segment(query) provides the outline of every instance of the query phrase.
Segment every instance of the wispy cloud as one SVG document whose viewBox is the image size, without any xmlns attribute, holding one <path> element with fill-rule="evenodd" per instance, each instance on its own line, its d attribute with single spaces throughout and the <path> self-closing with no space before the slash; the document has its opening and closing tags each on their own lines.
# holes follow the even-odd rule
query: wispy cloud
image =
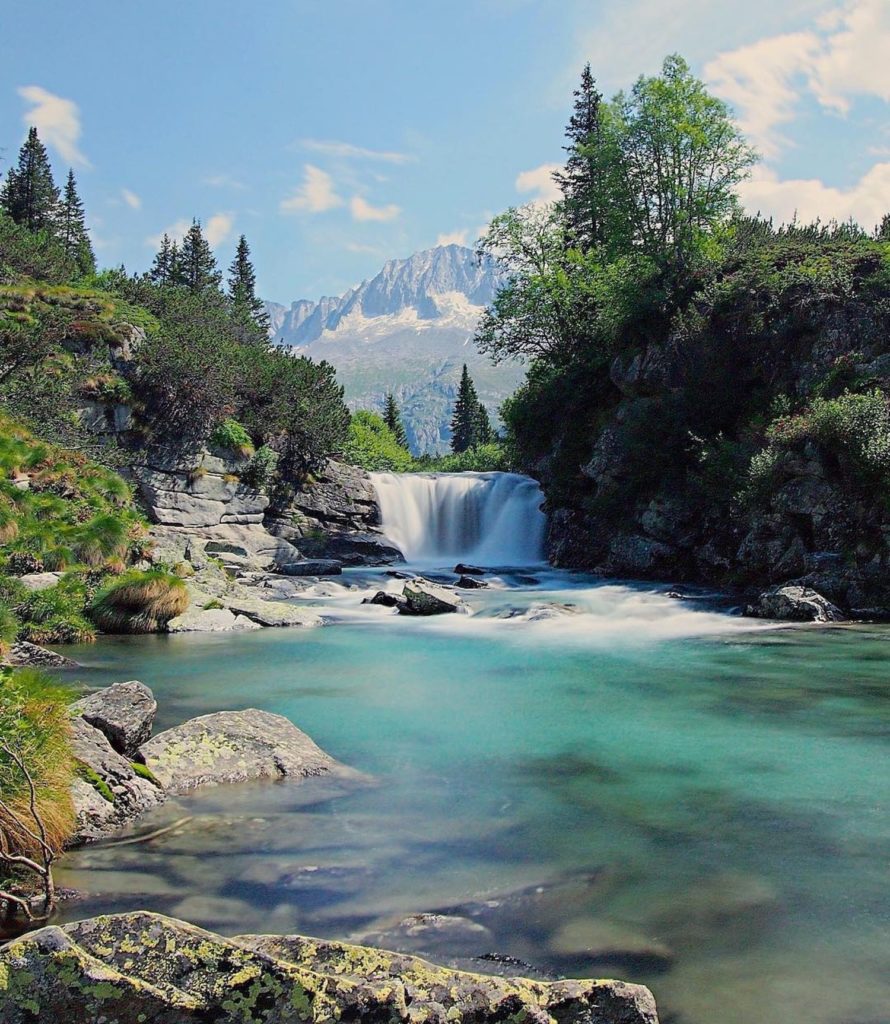
<svg viewBox="0 0 890 1024">
<path fill-rule="evenodd" d="M 382 206 L 374 206 L 362 197 L 357 195 L 350 200 L 350 208 L 353 219 L 363 222 L 386 222 L 394 220 L 401 213 L 401 208 L 395 204 L 389 204 Z"/>
<path fill-rule="evenodd" d="M 367 148 L 343 141 L 333 140 L 302 139 L 300 144 L 303 148 L 335 158 L 380 161 L 393 164 L 402 164 L 410 162 L 416 159 L 413 155 L 402 152 L 378 150 Z"/>
<path fill-rule="evenodd" d="M 163 229 L 156 234 L 147 236 L 145 240 L 145 244 L 154 248 L 158 248 L 161 244 L 165 235 L 173 241 L 179 242 L 188 230 L 191 225 L 191 221 L 185 218 L 181 218 Z"/>
<path fill-rule="evenodd" d="M 312 164 L 304 164 L 304 179 L 301 185 L 295 188 L 291 195 L 282 200 L 279 206 L 282 213 L 321 213 L 343 205 L 343 199 L 336 193 L 333 180 L 330 174 Z"/>
<path fill-rule="evenodd" d="M 438 235 L 435 244 L 437 246 L 446 246 L 454 244 L 464 246 L 468 244 L 468 228 L 447 233 L 442 233 Z"/>
<path fill-rule="evenodd" d="M 135 210 L 141 209 L 142 204 L 142 200 L 137 194 L 126 188 L 121 188 L 121 197 L 126 205 Z"/>
<path fill-rule="evenodd" d="M 517 177 L 515 184 L 517 191 L 522 194 L 531 194 L 529 201 L 542 204 L 553 202 L 560 198 L 560 191 L 553 178 L 554 172 L 562 168 L 558 163 L 545 163 L 536 168 L 521 172 Z"/>
<path fill-rule="evenodd" d="M 23 114 L 23 122 L 28 126 L 35 126 L 44 142 L 52 146 L 70 164 L 85 167 L 91 166 L 89 161 L 77 145 L 81 135 L 80 110 L 75 102 L 56 95 L 37 85 L 29 85 L 18 88 L 18 95 L 32 106 Z"/>
<path fill-rule="evenodd" d="M 360 243 L 350 241 L 345 243 L 344 250 L 357 254 L 365 254 L 377 256 L 385 256 L 384 250 L 376 246 Z"/>
<path fill-rule="evenodd" d="M 210 216 L 202 226 L 204 236 L 211 247 L 215 248 L 228 238 L 234 225 L 235 217 L 231 212 L 219 212 Z M 145 244 L 155 248 L 159 247 L 165 234 L 173 241 L 180 242 L 191 226 L 192 221 L 182 217 L 156 234 L 148 236 L 145 240 Z"/>
<path fill-rule="evenodd" d="M 215 188 L 225 188 L 242 191 L 247 189 L 247 185 L 239 180 L 227 174 L 210 175 L 202 179 L 202 184 Z"/>
</svg>

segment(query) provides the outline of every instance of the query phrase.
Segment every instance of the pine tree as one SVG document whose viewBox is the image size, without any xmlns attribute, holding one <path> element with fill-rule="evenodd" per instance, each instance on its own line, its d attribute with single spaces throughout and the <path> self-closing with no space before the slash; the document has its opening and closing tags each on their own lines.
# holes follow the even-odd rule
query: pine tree
<svg viewBox="0 0 890 1024">
<path fill-rule="evenodd" d="M 492 441 L 494 434 L 488 412 L 484 404 L 480 401 L 477 406 L 476 427 L 474 446 L 488 444 Z"/>
<path fill-rule="evenodd" d="M 383 419 L 387 426 L 394 435 L 399 445 L 404 448 L 408 448 L 407 436 L 397 403 L 392 392 L 386 395 Z"/>
<path fill-rule="evenodd" d="M 199 292 L 220 287 L 222 276 L 217 267 L 216 261 L 209 244 L 203 235 L 199 221 L 193 220 L 192 224 L 184 236 L 181 249 L 178 251 L 182 282 L 193 292 Z"/>
<path fill-rule="evenodd" d="M 245 236 L 241 234 L 237 247 L 235 257 L 229 269 L 228 288 L 228 295 L 237 316 L 263 331 L 267 336 L 270 326 L 270 321 L 262 300 L 257 297 L 255 292 L 256 278 L 255 272 L 250 256 L 250 250 Z"/>
<path fill-rule="evenodd" d="M 84 275 L 94 273 L 96 269 L 95 257 L 86 226 L 83 204 L 79 196 L 73 171 L 70 168 L 60 207 L 57 228 L 60 240 L 66 252 L 74 261 L 80 274 Z"/>
<path fill-rule="evenodd" d="M 451 423 L 451 449 L 456 454 L 476 446 L 479 427 L 479 411 L 480 403 L 466 364 L 464 364 Z"/>
<path fill-rule="evenodd" d="M 890 242 L 890 214 L 885 214 L 882 219 L 881 223 L 875 228 L 875 239 L 884 242 Z"/>
<path fill-rule="evenodd" d="M 160 248 L 155 257 L 149 272 L 149 276 L 152 282 L 164 286 L 172 283 L 171 278 L 172 261 L 174 246 L 170 239 L 169 235 L 165 233 L 162 239 Z"/>
<path fill-rule="evenodd" d="M 0 203 L 13 220 L 33 231 L 48 230 L 53 232 L 56 228 L 59 204 L 59 192 L 55 185 L 46 149 L 39 139 L 36 128 L 31 127 L 26 141 L 20 150 L 17 167 L 10 168 L 6 181 L 0 191 Z"/>
<path fill-rule="evenodd" d="M 565 147 L 568 157 L 564 171 L 554 173 L 554 178 L 563 194 L 563 202 L 572 238 L 572 242 L 584 251 L 594 248 L 602 239 L 599 161 L 600 155 L 598 148 L 601 136 L 601 113 L 602 95 L 596 88 L 589 63 L 582 72 L 580 88 L 574 91 L 574 111 L 566 128 L 565 134 L 569 144 Z"/>
</svg>

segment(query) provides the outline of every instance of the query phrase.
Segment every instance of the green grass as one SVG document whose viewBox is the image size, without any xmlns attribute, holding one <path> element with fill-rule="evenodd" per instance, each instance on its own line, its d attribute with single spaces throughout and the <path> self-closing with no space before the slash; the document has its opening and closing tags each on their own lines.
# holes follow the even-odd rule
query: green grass
<svg viewBox="0 0 890 1024">
<path fill-rule="evenodd" d="M 184 583 L 180 578 L 160 569 L 146 571 L 131 570 L 123 574 L 97 593 L 88 610 L 88 614 L 98 627 L 107 633 L 152 633 L 161 631 L 169 620 L 185 611 L 189 603 L 189 595 Z"/>
</svg>

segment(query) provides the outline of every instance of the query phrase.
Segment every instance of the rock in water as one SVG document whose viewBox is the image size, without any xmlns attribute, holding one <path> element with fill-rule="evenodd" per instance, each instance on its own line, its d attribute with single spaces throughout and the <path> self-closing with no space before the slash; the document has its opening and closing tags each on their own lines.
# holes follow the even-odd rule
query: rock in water
<svg viewBox="0 0 890 1024">
<path fill-rule="evenodd" d="M 406 604 L 406 600 L 404 596 L 382 591 L 377 591 L 372 598 L 365 598 L 362 603 L 366 604 L 378 605 L 386 607 L 394 607 L 401 608 Z"/>
<path fill-rule="evenodd" d="M 89 724 L 103 733 L 113 748 L 121 755 L 132 758 L 140 746 L 149 739 L 157 708 L 157 704 L 150 689 L 139 681 L 116 683 L 71 704 L 71 712 L 80 716 Z"/>
<path fill-rule="evenodd" d="M 419 579 L 406 583 L 403 592 L 405 603 L 399 609 L 400 613 L 405 614 L 428 616 L 463 611 L 466 607 L 461 597 L 445 587 Z"/>
<path fill-rule="evenodd" d="M 754 603 L 746 608 L 746 614 L 750 616 L 787 621 L 843 622 L 847 620 L 841 610 L 816 591 L 804 586 L 796 585 L 777 586 L 762 593 Z"/>
<path fill-rule="evenodd" d="M 78 663 L 64 656 L 40 646 L 26 641 L 17 641 L 11 645 L 9 652 L 3 660 L 3 664 L 15 667 L 33 667 L 65 669 L 78 667 Z"/>
<path fill-rule="evenodd" d="M 464 589 L 480 589 L 488 587 L 488 583 L 484 581 L 469 575 L 461 575 L 456 584 L 457 587 Z"/>
<path fill-rule="evenodd" d="M 469 575 L 478 576 L 485 575 L 486 570 L 480 567 L 463 563 L 458 563 L 453 570 L 454 573 L 460 575 Z"/>
<path fill-rule="evenodd" d="M 275 572 L 287 576 L 317 576 L 340 575 L 342 571 L 342 562 L 332 559 L 315 559 L 281 563 L 275 566 Z"/>
<path fill-rule="evenodd" d="M 318 747 L 308 736 L 284 717 L 255 709 L 236 712 L 223 712 L 201 716 L 157 735 L 142 747 L 140 753 L 146 765 L 169 793 L 179 794 L 200 786 L 240 782 L 251 779 L 291 777 L 295 779 L 324 775 L 332 778 L 359 780 L 364 776 L 337 761 Z"/>
<path fill-rule="evenodd" d="M 321 1024 L 325 1021 L 376 1021 L 391 1024 L 487 1024 L 519 1020 L 534 1024 L 659 1024 L 654 999 L 646 987 L 614 981 L 565 981 L 549 983 L 466 974 L 434 966 L 414 957 L 295 936 L 246 936 L 233 941 L 161 915 L 139 912 L 40 929 L 0 948 L 0 1018 L 6 1024 L 33 1024 L 37 1021 L 174 1024 Z"/>
<path fill-rule="evenodd" d="M 389 927 L 361 935 L 358 940 L 364 945 L 432 957 L 442 960 L 459 956 L 471 958 L 483 955 L 496 945 L 495 938 L 488 928 L 466 917 L 436 913 L 422 913 L 407 917 Z"/>
</svg>

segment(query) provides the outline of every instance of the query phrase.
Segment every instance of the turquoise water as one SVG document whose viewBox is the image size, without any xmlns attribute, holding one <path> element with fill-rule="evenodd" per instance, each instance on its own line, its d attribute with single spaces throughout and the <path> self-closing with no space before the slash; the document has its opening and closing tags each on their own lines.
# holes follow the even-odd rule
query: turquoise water
<svg viewBox="0 0 890 1024">
<path fill-rule="evenodd" d="M 442 954 L 503 953 L 556 973 L 611 975 L 645 982 L 655 990 L 664 1024 L 876 1024 L 890 1020 L 888 905 L 890 766 L 887 760 L 890 630 L 880 627 L 769 629 L 727 614 L 705 598 L 670 600 L 659 589 L 600 584 L 580 576 L 533 570 L 539 583 L 504 575 L 496 590 L 467 593 L 475 614 L 416 621 L 359 602 L 381 582 L 355 572 L 344 589 L 324 584 L 312 596 L 334 623 L 319 630 L 271 630 L 232 636 L 106 639 L 74 654 L 86 665 L 77 677 L 92 685 L 138 677 L 153 688 L 160 703 L 159 728 L 211 710 L 256 706 L 285 715 L 341 760 L 374 775 L 375 785 L 339 796 L 314 783 L 253 784 L 205 791 L 163 808 L 137 826 L 142 833 L 187 816 L 189 820 L 149 843 L 88 848 L 67 857 L 58 880 L 90 894 L 64 911 L 69 917 L 144 906 L 228 933 L 273 930 L 355 939 L 413 913 L 444 909 L 473 916 L 489 930 L 478 949 L 446 948 Z"/>
</svg>

